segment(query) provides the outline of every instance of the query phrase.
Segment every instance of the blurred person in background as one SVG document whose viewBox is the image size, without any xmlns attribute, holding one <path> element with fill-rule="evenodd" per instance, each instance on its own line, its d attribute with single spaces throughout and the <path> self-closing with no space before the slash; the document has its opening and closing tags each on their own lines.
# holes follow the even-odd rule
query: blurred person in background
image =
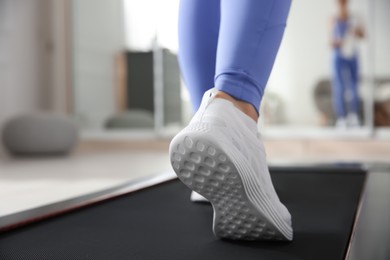
<svg viewBox="0 0 390 260">
<path fill-rule="evenodd" d="M 348 8 L 348 0 L 337 0 L 337 4 L 338 8 L 337 13 L 331 20 L 331 46 L 333 51 L 332 56 L 332 74 L 333 104 L 336 117 L 336 127 L 343 128 L 349 126 L 354 127 L 362 125 L 359 118 L 360 104 L 358 91 L 359 71 L 358 43 L 365 35 L 361 21 L 357 15 L 350 12 Z"/>
</svg>

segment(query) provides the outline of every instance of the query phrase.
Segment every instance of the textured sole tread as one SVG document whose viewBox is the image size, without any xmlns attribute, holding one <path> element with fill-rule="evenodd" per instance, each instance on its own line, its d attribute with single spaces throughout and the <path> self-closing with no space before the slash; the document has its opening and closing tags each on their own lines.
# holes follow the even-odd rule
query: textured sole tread
<svg viewBox="0 0 390 260">
<path fill-rule="evenodd" d="M 171 163 L 175 172 L 181 181 L 191 189 L 197 192 L 209 200 L 213 207 L 214 211 L 214 215 L 213 230 L 216 236 L 223 238 L 237 240 L 287 240 L 284 236 L 250 201 L 246 194 L 241 177 L 233 163 L 225 153 L 214 143 L 204 138 L 196 137 L 192 137 L 188 134 L 175 137 L 171 145 L 170 153 Z"/>
</svg>

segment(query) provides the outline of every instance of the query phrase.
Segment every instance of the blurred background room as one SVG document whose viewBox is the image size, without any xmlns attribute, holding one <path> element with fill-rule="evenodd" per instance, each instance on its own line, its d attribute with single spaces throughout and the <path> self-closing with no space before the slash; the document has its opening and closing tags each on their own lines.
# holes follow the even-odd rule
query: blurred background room
<svg viewBox="0 0 390 260">
<path fill-rule="evenodd" d="M 130 181 L 171 171 L 168 153 L 169 140 L 189 121 L 193 113 L 185 84 L 181 78 L 177 58 L 177 17 L 179 0 L 55 0 L 0 0 L 0 130 L 2 141 L 0 147 L 0 217 L 10 214 L 114 187 Z M 334 105 L 334 71 L 332 44 L 334 37 L 332 19 L 337 13 L 338 1 L 320 1 L 301 0 L 293 2 L 284 37 L 270 78 L 262 105 L 259 127 L 264 139 L 270 165 L 333 163 L 390 163 L 390 35 L 388 26 L 390 22 L 390 0 L 349 0 L 349 11 L 358 17 L 356 24 L 365 34 L 353 43 L 358 52 L 359 62 L 357 91 L 358 107 L 352 122 L 340 123 Z M 348 113 L 353 94 L 348 88 L 343 95 Z"/>
</svg>

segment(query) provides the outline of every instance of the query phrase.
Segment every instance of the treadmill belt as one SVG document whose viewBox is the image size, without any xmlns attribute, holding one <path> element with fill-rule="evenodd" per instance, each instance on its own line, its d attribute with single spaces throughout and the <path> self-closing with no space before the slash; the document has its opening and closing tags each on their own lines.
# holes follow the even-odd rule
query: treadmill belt
<svg viewBox="0 0 390 260">
<path fill-rule="evenodd" d="M 212 209 L 209 204 L 189 202 L 190 190 L 177 180 L 168 182 L 90 206 L 50 219 L 0 234 L 0 259 L 225 259 L 344 259 L 365 177 L 365 172 L 361 170 L 323 169 L 319 168 L 303 169 L 271 169 L 273 182 L 282 202 L 287 206 L 293 216 L 294 242 L 236 242 L 217 239 L 212 232 Z"/>
</svg>

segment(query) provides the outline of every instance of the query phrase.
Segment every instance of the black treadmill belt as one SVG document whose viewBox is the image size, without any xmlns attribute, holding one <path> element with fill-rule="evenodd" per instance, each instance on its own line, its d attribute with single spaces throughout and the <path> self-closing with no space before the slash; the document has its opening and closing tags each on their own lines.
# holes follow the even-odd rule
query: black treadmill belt
<svg viewBox="0 0 390 260">
<path fill-rule="evenodd" d="M 295 170 L 272 170 L 272 176 L 275 187 L 281 199 L 289 209 L 293 217 L 294 242 L 236 242 L 220 240 L 214 237 L 212 231 L 212 207 L 207 204 L 194 204 L 189 201 L 190 190 L 177 180 L 165 183 L 76 211 L 22 228 L 0 234 L 0 259 L 225 259 L 344 259 L 365 175 L 362 170 L 330 170 Z"/>
</svg>

